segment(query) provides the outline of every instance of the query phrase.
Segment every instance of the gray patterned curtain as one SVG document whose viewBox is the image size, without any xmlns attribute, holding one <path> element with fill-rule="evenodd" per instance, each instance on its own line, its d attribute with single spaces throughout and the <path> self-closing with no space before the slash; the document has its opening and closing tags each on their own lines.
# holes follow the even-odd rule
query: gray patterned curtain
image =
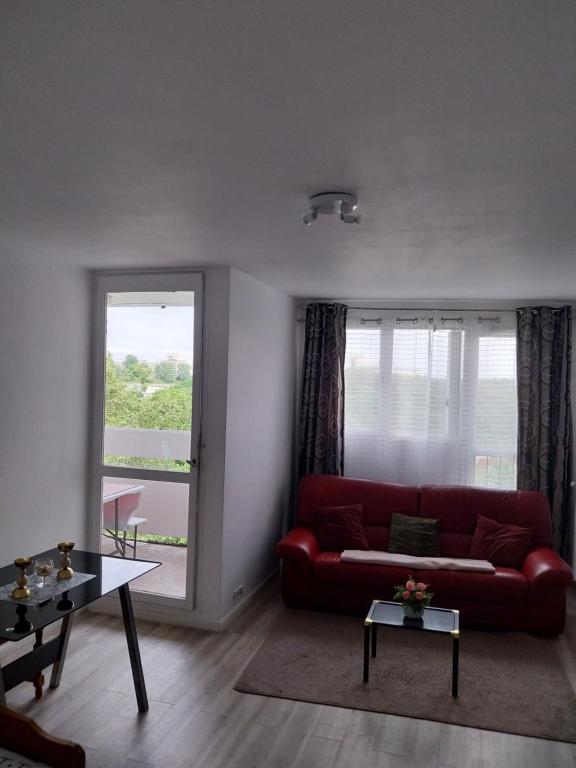
<svg viewBox="0 0 576 768">
<path fill-rule="evenodd" d="M 299 476 L 310 473 L 343 475 L 344 414 L 344 366 L 347 306 L 340 304 L 315 303 L 307 306 L 306 311 L 302 393 L 300 421 Z"/>
<path fill-rule="evenodd" d="M 570 305 L 559 308 L 543 307 L 525 307 L 517 310 L 517 354 L 519 427 L 518 432 L 518 489 L 542 491 L 548 496 L 551 506 L 555 548 L 567 561 L 571 562 L 573 530 L 573 511 L 571 486 L 573 441 L 570 391 L 571 378 L 572 313 Z"/>
</svg>

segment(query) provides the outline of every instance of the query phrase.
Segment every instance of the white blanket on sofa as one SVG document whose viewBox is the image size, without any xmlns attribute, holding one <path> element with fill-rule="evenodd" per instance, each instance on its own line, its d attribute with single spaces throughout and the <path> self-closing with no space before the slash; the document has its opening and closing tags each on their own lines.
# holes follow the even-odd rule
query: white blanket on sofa
<svg viewBox="0 0 576 768">
<path fill-rule="evenodd" d="M 419 557 L 373 550 L 343 550 L 341 557 L 341 561 L 368 564 L 389 565 L 410 568 L 416 570 L 437 570 L 441 569 L 470 571 L 490 573 L 495 573 L 495 568 L 489 561 L 460 558 L 436 557 Z"/>
</svg>

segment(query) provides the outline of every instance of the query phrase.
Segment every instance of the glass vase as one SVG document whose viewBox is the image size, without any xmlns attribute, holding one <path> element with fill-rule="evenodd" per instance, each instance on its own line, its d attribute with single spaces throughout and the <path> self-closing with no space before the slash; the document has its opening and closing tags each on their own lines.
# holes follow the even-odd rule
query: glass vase
<svg viewBox="0 0 576 768">
<path fill-rule="evenodd" d="M 423 605 L 419 605 L 404 603 L 402 607 L 403 607 L 403 611 L 406 618 L 414 619 L 418 619 L 422 618 L 424 609 Z"/>
</svg>

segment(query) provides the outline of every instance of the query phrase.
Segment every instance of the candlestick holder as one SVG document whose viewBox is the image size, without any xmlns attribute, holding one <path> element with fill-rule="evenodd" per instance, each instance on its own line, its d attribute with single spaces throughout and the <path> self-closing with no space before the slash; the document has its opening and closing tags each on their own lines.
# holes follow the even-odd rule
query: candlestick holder
<svg viewBox="0 0 576 768">
<path fill-rule="evenodd" d="M 13 590 L 11 594 L 12 598 L 16 600 L 21 600 L 29 598 L 31 594 L 31 589 L 27 586 L 28 582 L 28 579 L 26 571 L 28 567 L 32 564 L 32 558 L 28 557 L 22 557 L 14 559 L 14 564 L 19 570 L 18 576 L 16 580 L 17 586 Z"/>
<path fill-rule="evenodd" d="M 62 542 L 57 545 L 58 549 L 61 553 L 61 568 L 57 574 L 57 578 L 60 580 L 70 579 L 75 575 L 71 565 L 70 551 L 76 546 L 71 542 Z"/>
<path fill-rule="evenodd" d="M 74 608 L 74 603 L 69 597 L 69 592 L 67 591 L 63 593 L 62 598 L 58 602 L 56 606 L 58 610 L 64 611 L 68 611 Z"/>
<path fill-rule="evenodd" d="M 31 631 L 33 627 L 31 623 L 26 617 L 28 606 L 20 604 L 16 608 L 17 620 L 13 628 L 14 632 L 19 634 L 23 634 Z"/>
</svg>

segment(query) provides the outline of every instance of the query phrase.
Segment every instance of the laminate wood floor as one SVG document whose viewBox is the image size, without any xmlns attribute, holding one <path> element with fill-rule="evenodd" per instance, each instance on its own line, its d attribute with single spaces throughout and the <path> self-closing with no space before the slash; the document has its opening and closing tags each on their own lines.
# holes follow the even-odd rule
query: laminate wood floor
<svg viewBox="0 0 576 768">
<path fill-rule="evenodd" d="M 237 693 L 233 688 L 235 680 L 263 640 L 269 627 L 282 607 L 277 584 L 273 582 L 226 632 L 218 634 L 139 621 L 139 637 L 150 703 L 149 713 L 138 715 L 124 634 L 120 618 L 84 613 L 76 619 L 60 688 L 46 693 L 40 702 L 33 701 L 31 685 L 25 684 L 8 693 L 8 706 L 32 716 L 51 733 L 80 742 L 88 753 L 88 768 L 106 767 L 129 768 L 343 768 L 576 768 L 576 745 L 572 745 L 405 718 Z M 571 595 L 568 628 L 560 643 L 565 662 L 575 681 L 576 600 Z M 1 652 L 4 663 L 11 649 L 4 646 Z"/>
</svg>

